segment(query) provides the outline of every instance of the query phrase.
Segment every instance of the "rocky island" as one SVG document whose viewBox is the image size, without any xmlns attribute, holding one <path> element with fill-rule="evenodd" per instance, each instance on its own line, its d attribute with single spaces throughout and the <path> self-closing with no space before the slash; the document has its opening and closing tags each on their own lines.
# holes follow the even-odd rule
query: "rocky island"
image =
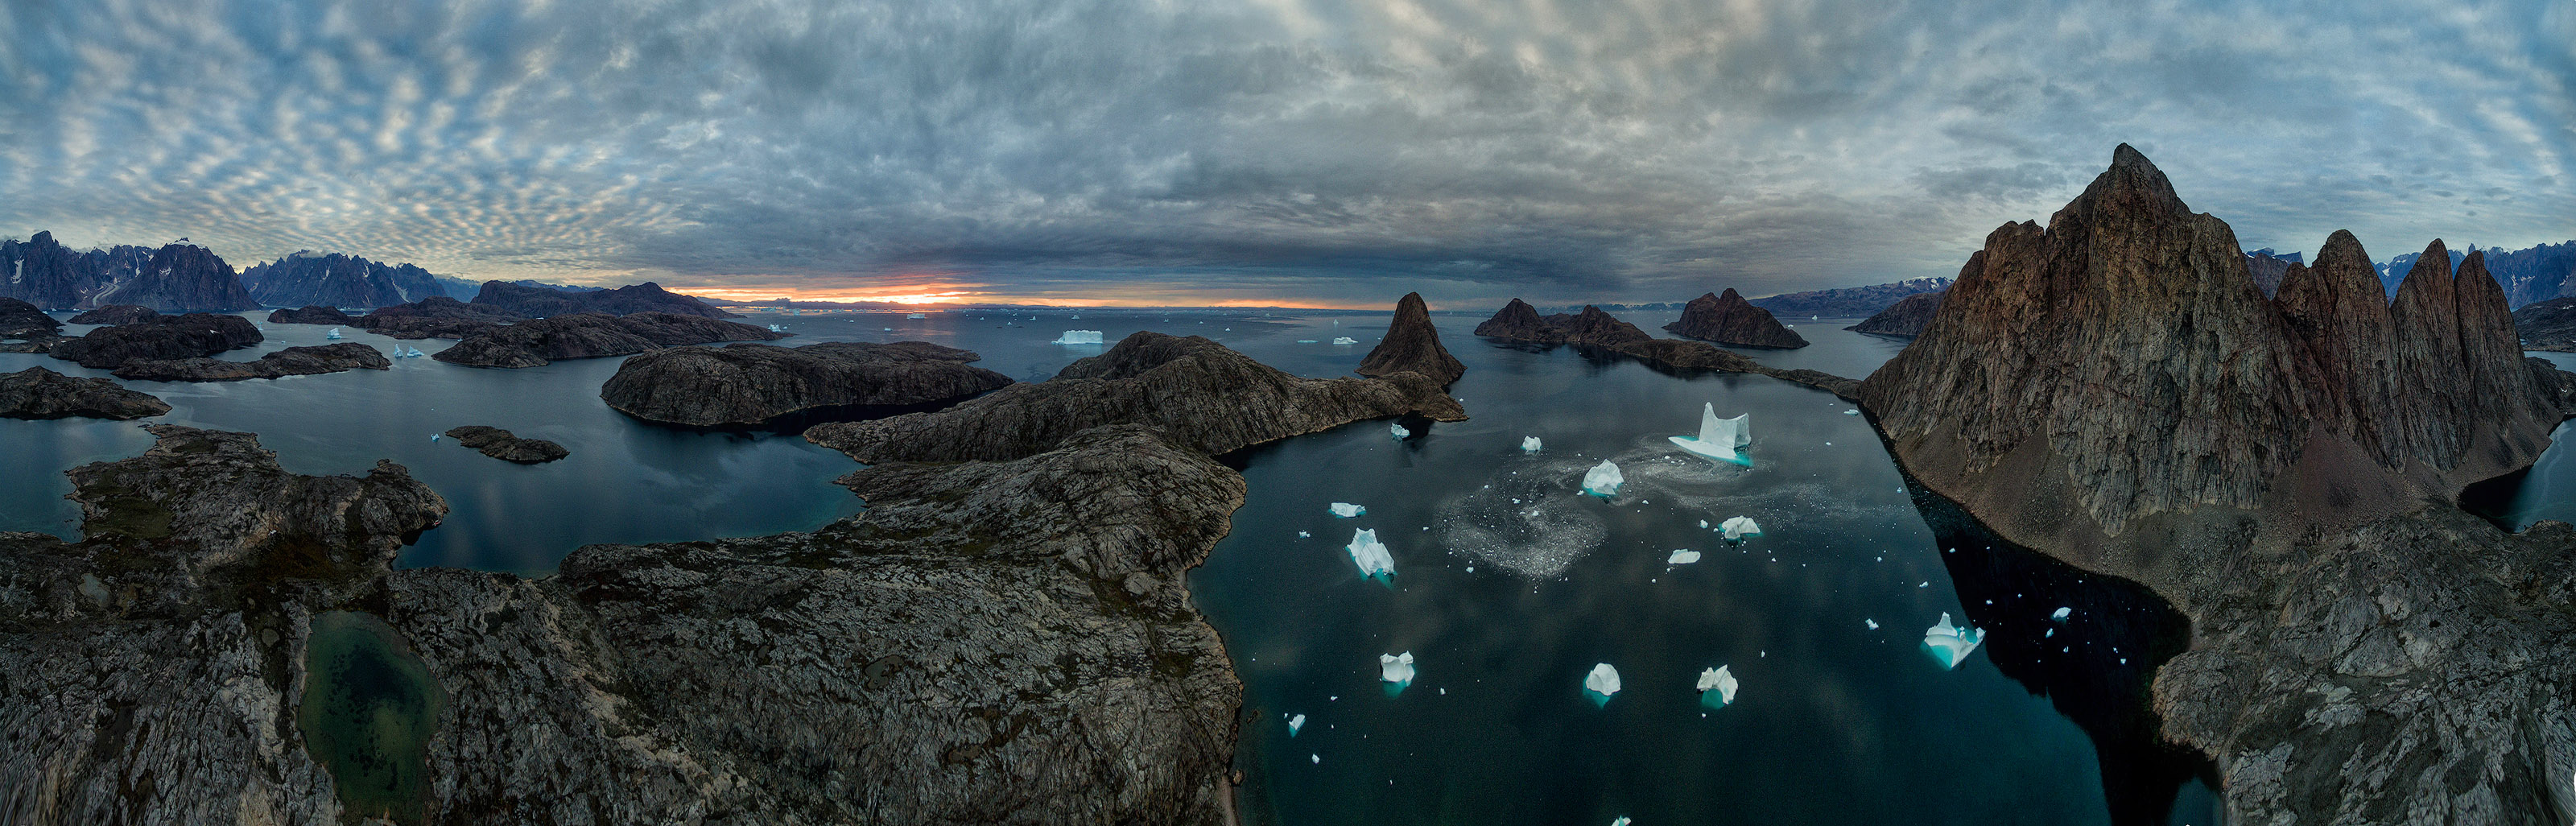
<svg viewBox="0 0 2576 826">
<path fill-rule="evenodd" d="M 1892 306 L 1860 322 L 1845 329 L 1863 333 L 1911 338 L 1919 336 L 1935 314 L 1947 291 L 1936 291 L 1907 296 Z"/>
<path fill-rule="evenodd" d="M 540 318 L 583 313 L 619 315 L 654 312 L 715 318 L 737 317 L 694 297 L 667 292 L 652 281 L 608 290 L 568 291 L 501 281 L 487 281 L 472 301 L 472 305 L 510 312 L 524 317 Z"/>
<path fill-rule="evenodd" d="M 1728 287 L 1723 295 L 1705 294 L 1687 303 L 1680 318 L 1662 329 L 1682 336 L 1732 346 L 1779 349 L 1793 349 L 1807 346 L 1808 342 L 1782 325 L 1768 310 L 1750 304 L 1733 289 Z"/>
<path fill-rule="evenodd" d="M 646 421 L 694 427 L 756 427 L 774 425 L 792 417 L 807 423 L 836 417 L 864 418 L 953 403 L 1012 383 L 1007 376 L 970 365 L 982 357 L 973 352 L 921 342 L 881 344 L 831 342 L 792 348 L 743 343 L 714 348 L 684 347 L 645 352 L 625 361 L 600 390 L 601 399 L 616 410 Z"/>
<path fill-rule="evenodd" d="M 473 367 L 518 368 L 542 366 L 554 360 L 620 356 L 672 347 L 720 342 L 776 340 L 790 335 L 735 322 L 722 321 L 710 317 L 656 312 L 642 312 L 624 316 L 586 313 L 553 317 L 485 328 L 467 335 L 457 344 L 432 356 L 439 361 Z"/>
<path fill-rule="evenodd" d="M 1815 387 L 1846 399 L 1856 399 L 1858 381 L 1808 369 L 1785 370 L 1760 364 L 1744 356 L 1702 342 L 1659 339 L 1589 304 L 1580 313 L 1539 316 L 1532 306 L 1516 298 L 1474 330 L 1475 335 L 1543 345 L 1567 344 L 1622 354 L 1674 373 L 1755 373 Z"/>
<path fill-rule="evenodd" d="M 2576 295 L 2531 303 L 2514 311 L 2512 317 L 2526 349 L 2561 352 L 2576 352 Z"/>
<path fill-rule="evenodd" d="M 161 313 L 151 308 L 133 304 L 110 304 L 82 312 L 71 317 L 69 323 L 89 325 L 124 325 L 146 323 L 160 317 Z"/>
<path fill-rule="evenodd" d="M 17 299 L 0 298 L 0 352 L 43 353 L 64 339 L 60 334 L 62 324 L 34 305 Z"/>
<path fill-rule="evenodd" d="M 82 337 L 63 340 L 50 349 L 51 356 L 96 369 L 114 369 L 130 361 L 182 359 L 206 356 L 259 343 L 265 338 L 251 322 L 236 315 L 199 313 L 170 316 L 155 314 L 136 322 L 93 329 Z"/>
<path fill-rule="evenodd" d="M 1363 376 L 1382 377 L 1397 372 L 1415 372 L 1430 378 L 1444 387 L 1457 381 L 1465 372 L 1464 365 L 1444 348 L 1430 319 L 1426 304 L 1417 293 L 1408 293 L 1399 300 L 1387 333 L 1365 357 L 1355 372 Z"/>
<path fill-rule="evenodd" d="M 31 367 L 14 373 L 0 374 L 0 417 L 37 420 L 77 417 L 123 420 L 167 414 L 171 407 L 154 396 L 125 388 L 110 379 L 68 377 L 43 367 Z"/>
<path fill-rule="evenodd" d="M 347 326 L 359 326 L 356 318 L 333 306 L 306 305 L 299 308 L 273 310 L 265 319 L 270 323 Z"/>
<path fill-rule="evenodd" d="M 489 457 L 520 464 L 537 464 L 555 461 L 568 457 L 569 451 L 557 443 L 547 440 L 518 437 L 508 430 L 487 426 L 460 426 L 446 431 L 443 435 L 458 442 L 461 446 L 478 451 Z"/>
<path fill-rule="evenodd" d="M 288 376 L 329 374 L 356 369 L 388 370 L 392 363 L 372 346 L 352 341 L 326 345 L 290 347 L 243 363 L 207 357 L 162 360 L 150 359 L 129 360 L 111 371 L 118 377 L 133 380 L 202 382 L 272 379 Z"/>
</svg>

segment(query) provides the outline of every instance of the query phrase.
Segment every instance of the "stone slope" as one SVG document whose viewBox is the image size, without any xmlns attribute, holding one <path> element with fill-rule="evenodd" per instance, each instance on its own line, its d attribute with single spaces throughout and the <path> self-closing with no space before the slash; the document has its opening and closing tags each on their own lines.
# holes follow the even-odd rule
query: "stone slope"
<svg viewBox="0 0 2576 826">
<path fill-rule="evenodd" d="M 130 304 L 109 304 L 82 312 L 71 317 L 68 323 L 92 325 L 123 325 L 145 323 L 163 315 L 152 308 Z"/>
<path fill-rule="evenodd" d="M 317 255 L 305 251 L 253 266 L 243 271 L 241 281 L 254 299 L 265 305 L 369 308 L 389 306 L 445 293 L 432 274 L 412 264 L 387 264 L 340 253 Z"/>
<path fill-rule="evenodd" d="M 1926 292 L 1935 292 L 1948 288 L 1951 279 L 1939 277 L 1922 277 L 1884 284 L 1787 293 L 1749 300 L 1752 305 L 1792 319 L 1800 316 L 1847 317 L 1864 317 L 1883 311 L 1905 297 Z"/>
<path fill-rule="evenodd" d="M 1685 337 L 1705 340 L 1724 345 L 1761 348 L 1790 349 L 1807 346 L 1808 342 L 1782 325 L 1768 310 L 1750 304 L 1733 289 L 1728 287 L 1723 295 L 1706 294 L 1687 303 L 1680 318 L 1662 329 Z"/>
<path fill-rule="evenodd" d="M 443 433 L 461 446 L 478 451 L 489 457 L 520 464 L 539 464 L 564 459 L 570 452 L 557 443 L 548 440 L 518 437 L 510 431 L 488 426 L 459 426 Z"/>
<path fill-rule="evenodd" d="M 714 318 L 737 317 L 694 297 L 671 293 L 650 282 L 607 290 L 567 291 L 504 281 L 487 281 L 470 303 L 533 318 L 540 318 L 579 313 L 599 313 L 623 315 L 645 312 L 658 312 Z"/>
<path fill-rule="evenodd" d="M 123 303 L 143 306 L 166 313 L 229 312 L 256 309 L 259 305 L 244 288 L 232 266 L 206 248 L 189 244 L 175 243 L 157 249 L 138 271 L 116 278 L 99 287 L 85 299 L 92 304 Z"/>
<path fill-rule="evenodd" d="M 0 298 L 0 352 L 48 352 L 53 344 L 65 340 L 60 334 L 62 323 L 43 312 L 35 305 L 14 298 Z"/>
<path fill-rule="evenodd" d="M 1464 365 L 1443 347 L 1428 314 L 1427 306 L 1418 293 L 1408 293 L 1399 300 L 1386 335 L 1364 358 L 1355 372 L 1362 376 L 1381 377 L 1397 372 L 1410 371 L 1425 375 L 1444 387 L 1457 381 L 1465 371 Z"/>
<path fill-rule="evenodd" d="M 640 354 L 628 360 L 601 386 L 600 397 L 612 408 L 644 420 L 695 427 L 748 427 L 766 424 L 788 416 L 847 406 L 892 407 L 945 403 L 977 395 L 1012 383 L 1007 376 L 969 364 L 981 358 L 972 352 L 920 342 L 886 344 L 829 342 L 793 348 L 756 344 L 734 344 L 718 348 L 676 348 Z"/>
</svg>

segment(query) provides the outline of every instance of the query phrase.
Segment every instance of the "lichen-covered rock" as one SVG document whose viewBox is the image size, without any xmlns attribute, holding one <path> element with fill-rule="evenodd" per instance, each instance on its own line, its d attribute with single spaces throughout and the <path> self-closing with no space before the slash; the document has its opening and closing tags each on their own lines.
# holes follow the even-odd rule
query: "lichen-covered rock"
<svg viewBox="0 0 2576 826">
<path fill-rule="evenodd" d="M 84 367 L 112 370 L 130 361 L 196 358 L 256 344 L 265 339 L 253 323 L 246 319 L 228 314 L 191 313 L 173 316 L 157 314 L 134 323 L 93 329 L 80 338 L 67 339 L 55 344 L 50 353 L 54 358 L 72 361 Z"/>
<path fill-rule="evenodd" d="M 1807 346 L 1808 342 L 1782 325 L 1768 310 L 1750 304 L 1731 287 L 1722 295 L 1706 294 L 1687 303 L 1681 318 L 1663 327 L 1666 331 L 1690 338 L 1705 340 L 1724 345 L 1762 348 L 1791 349 Z"/>
<path fill-rule="evenodd" d="M 159 317 L 163 314 L 149 307 L 129 304 L 109 304 L 71 316 L 70 323 L 89 325 L 122 325 L 142 323 Z"/>
<path fill-rule="evenodd" d="M 296 309 L 280 309 L 272 311 L 266 318 L 268 323 L 346 326 L 359 326 L 355 318 L 333 306 L 307 305 Z"/>
<path fill-rule="evenodd" d="M 641 312 L 623 316 L 586 313 L 545 318 L 483 329 L 465 336 L 459 343 L 432 356 L 440 361 L 472 367 L 517 368 L 541 366 L 554 360 L 622 356 L 670 347 L 719 342 L 776 340 L 790 335 L 708 317 L 654 312 Z"/>
<path fill-rule="evenodd" d="M 601 399 L 612 408 L 643 420 L 695 427 L 750 427 L 833 409 L 902 407 L 945 403 L 963 399 L 1012 383 L 1007 376 L 970 365 L 981 358 L 973 352 L 921 342 L 873 343 L 828 342 L 793 348 L 743 343 L 714 348 L 673 348 L 640 354 L 625 361 L 600 390 Z"/>
<path fill-rule="evenodd" d="M 1382 377 L 1396 372 L 1411 371 L 1431 378 L 1444 387 L 1457 381 L 1465 371 L 1464 365 L 1443 347 L 1428 314 L 1427 306 L 1418 293 L 1409 293 L 1400 299 L 1386 335 L 1365 357 L 1355 372 L 1363 376 Z"/>
<path fill-rule="evenodd" d="M 170 406 L 154 396 L 124 388 L 110 379 L 67 377 L 43 367 L 31 367 L 15 373 L 0 374 L 0 417 L 24 419 L 52 419 L 79 417 L 121 420 L 161 415 L 170 411 Z"/>
<path fill-rule="evenodd" d="M 112 370 L 116 376 L 131 380 L 203 382 L 278 378 L 286 376 L 329 374 L 355 369 L 390 369 L 390 361 L 372 346 L 353 341 L 326 345 L 291 347 L 245 362 L 203 357 L 169 360 L 132 360 Z"/>
<path fill-rule="evenodd" d="M 463 447 L 474 449 L 490 457 L 521 464 L 538 464 L 563 459 L 569 455 L 569 451 L 557 443 L 548 440 L 516 437 L 511 431 L 487 426 L 460 426 L 446 431 L 443 435 L 455 440 Z"/>
<path fill-rule="evenodd" d="M 1910 295 L 1883 311 L 1845 329 L 1870 334 L 1909 337 L 1919 336 L 1934 316 L 1947 291 L 1937 291 Z"/>
<path fill-rule="evenodd" d="M 1447 421 L 1466 419 L 1464 409 L 1430 378 L 1408 371 L 1370 379 L 1306 379 L 1270 367 L 1207 339 L 1140 331 L 1101 354 L 1073 362 L 1048 382 L 1015 384 L 942 411 L 910 414 L 866 422 L 827 423 L 806 431 L 807 440 L 848 453 L 863 462 L 1009 460 L 1047 452 L 1075 433 L 1110 424 L 1134 423 L 1163 428 L 1177 443 L 1212 455 L 1364 419 L 1412 415 Z"/>
</svg>

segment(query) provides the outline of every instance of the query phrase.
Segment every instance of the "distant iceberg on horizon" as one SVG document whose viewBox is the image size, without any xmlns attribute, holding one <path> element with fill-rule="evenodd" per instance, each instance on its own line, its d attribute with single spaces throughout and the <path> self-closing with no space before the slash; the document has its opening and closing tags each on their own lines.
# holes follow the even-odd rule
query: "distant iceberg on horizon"
<svg viewBox="0 0 2576 826">
<path fill-rule="evenodd" d="M 1703 416 L 1697 436 L 1673 436 L 1669 438 L 1674 444 L 1691 453 L 1712 459 L 1749 467 L 1752 463 L 1738 453 L 1737 448 L 1749 445 L 1748 414 L 1741 414 L 1728 420 L 1716 417 L 1712 403 L 1704 403 Z"/>
<path fill-rule="evenodd" d="M 1096 345 L 1104 343 L 1102 331 L 1093 330 L 1065 330 L 1060 337 L 1051 343 L 1061 345 Z"/>
</svg>

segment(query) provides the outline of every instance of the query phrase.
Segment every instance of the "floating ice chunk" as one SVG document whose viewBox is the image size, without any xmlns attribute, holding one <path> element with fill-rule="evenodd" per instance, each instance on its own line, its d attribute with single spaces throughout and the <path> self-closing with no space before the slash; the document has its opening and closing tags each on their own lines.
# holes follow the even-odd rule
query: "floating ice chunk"
<svg viewBox="0 0 2576 826">
<path fill-rule="evenodd" d="M 1846 409 L 1842 411 L 1842 415 L 1853 416 L 1859 416 L 1861 412 L 1856 409 Z"/>
<path fill-rule="evenodd" d="M 406 352 L 404 353 L 404 357 L 409 358 L 415 358 L 424 356 L 425 354 L 416 348 L 406 348 Z"/>
<path fill-rule="evenodd" d="M 1738 689 L 1738 681 L 1732 675 L 1729 666 L 1721 666 L 1717 668 L 1704 670 L 1697 680 L 1697 690 L 1703 694 L 1703 702 L 1714 698 L 1716 707 L 1722 707 L 1731 703 Z M 1713 698 L 1708 696 L 1713 690 L 1716 694 Z"/>
<path fill-rule="evenodd" d="M 331 340 L 339 340 L 343 338 L 339 327 L 332 327 L 326 333 L 326 339 Z"/>
<path fill-rule="evenodd" d="M 1395 567 L 1389 549 L 1377 539 L 1373 529 L 1357 530 L 1347 549 L 1354 562 L 1364 577 L 1378 579 L 1382 582 L 1390 582 L 1395 573 Z"/>
<path fill-rule="evenodd" d="M 433 434 L 430 440 L 434 443 L 439 442 L 441 439 L 443 434 Z"/>
<path fill-rule="evenodd" d="M 1301 340 L 1297 340 L 1296 343 L 1303 344 L 1308 344 L 1319 343 L 1318 340 L 1310 339 L 1305 339 Z"/>
<path fill-rule="evenodd" d="M 1299 531 L 1298 534 L 1299 538 L 1311 538 L 1311 533 L 1304 531 Z"/>
<path fill-rule="evenodd" d="M 1315 764 L 1320 764 L 1320 754 L 1310 754 L 1311 761 Z"/>
<path fill-rule="evenodd" d="M 1630 826 L 1631 820 L 1628 816 L 1622 815 L 1613 820 L 1610 826 Z"/>
<path fill-rule="evenodd" d="M 1066 330 L 1052 343 L 1062 345 L 1075 345 L 1104 344 L 1102 331 L 1088 330 Z"/>
<path fill-rule="evenodd" d="M 1674 444 L 1691 453 L 1712 459 L 1750 467 L 1752 463 L 1737 452 L 1737 448 L 1750 444 L 1746 413 L 1730 419 L 1720 419 L 1716 415 L 1712 404 L 1704 404 L 1703 416 L 1697 437 L 1675 436 L 1669 438 Z"/>
<path fill-rule="evenodd" d="M 1395 440 L 1401 441 L 1412 435 L 1408 429 L 1402 426 L 1400 422 L 1391 422 L 1389 428 L 1391 437 Z"/>
<path fill-rule="evenodd" d="M 907 314 L 906 319 L 924 319 L 927 317 L 925 313 L 916 312 Z M 1078 316 L 1074 317 L 1078 319 Z"/>
<path fill-rule="evenodd" d="M 1707 529 L 1710 527 L 1708 522 L 1705 520 L 1699 520 L 1698 525 L 1698 529 Z"/>
<path fill-rule="evenodd" d="M 1292 737 L 1296 736 L 1305 724 L 1306 718 L 1304 714 L 1297 714 L 1288 718 L 1287 725 L 1289 732 Z"/>
<path fill-rule="evenodd" d="M 1870 630 L 1879 630 L 1880 625 L 1873 620 L 1875 619 L 1866 619 L 1864 620 L 1866 627 Z"/>
<path fill-rule="evenodd" d="M 1331 340 L 1332 344 L 1338 346 L 1348 346 L 1357 344 L 1355 339 L 1348 337 L 1336 337 Z"/>
<path fill-rule="evenodd" d="M 1702 557 L 1702 553 L 1697 551 L 1684 549 L 1676 549 L 1668 558 L 1668 564 L 1690 564 L 1698 562 Z"/>
<path fill-rule="evenodd" d="M 1583 479 L 1583 492 L 1604 498 L 1608 498 L 1616 494 L 1625 481 L 1619 468 L 1611 460 L 1604 459 L 1601 463 L 1588 470 Z"/>
<path fill-rule="evenodd" d="M 1584 688 L 1593 698 L 1596 704 L 1605 704 L 1610 698 L 1621 690 L 1621 682 L 1619 673 L 1611 664 L 1599 663 L 1589 671 L 1583 682 Z"/>
<path fill-rule="evenodd" d="M 766 325 L 768 330 L 772 332 L 784 332 L 784 328 L 780 325 L 775 323 Z"/>
<path fill-rule="evenodd" d="M 1408 685 L 1414 678 L 1416 673 L 1413 656 L 1408 651 L 1397 655 L 1381 655 L 1379 659 L 1381 667 L 1381 680 L 1399 689 Z"/>
<path fill-rule="evenodd" d="M 2071 615 L 2071 607 L 2060 607 L 2049 616 L 2054 621 L 2063 622 L 2069 619 Z"/>
<path fill-rule="evenodd" d="M 1748 537 L 1759 536 L 1763 533 L 1755 521 L 1743 516 L 1736 516 L 1723 521 L 1720 527 L 1726 540 L 1732 542 L 1739 542 Z"/>
<path fill-rule="evenodd" d="M 1367 512 L 1365 507 L 1349 503 L 1335 502 L 1330 505 L 1329 510 L 1334 516 L 1342 518 L 1351 518 L 1363 515 Z"/>
<path fill-rule="evenodd" d="M 1949 614 L 1945 612 L 1938 623 L 1926 631 L 1923 645 L 1925 650 L 1947 670 L 1952 669 L 1979 646 L 1984 634 L 1972 626 L 1964 628 L 1954 626 Z"/>
<path fill-rule="evenodd" d="M 1542 441 L 1539 437 L 1529 436 L 1523 439 L 1521 443 L 1521 449 L 1526 452 L 1539 452 L 1542 448 Z"/>
</svg>

